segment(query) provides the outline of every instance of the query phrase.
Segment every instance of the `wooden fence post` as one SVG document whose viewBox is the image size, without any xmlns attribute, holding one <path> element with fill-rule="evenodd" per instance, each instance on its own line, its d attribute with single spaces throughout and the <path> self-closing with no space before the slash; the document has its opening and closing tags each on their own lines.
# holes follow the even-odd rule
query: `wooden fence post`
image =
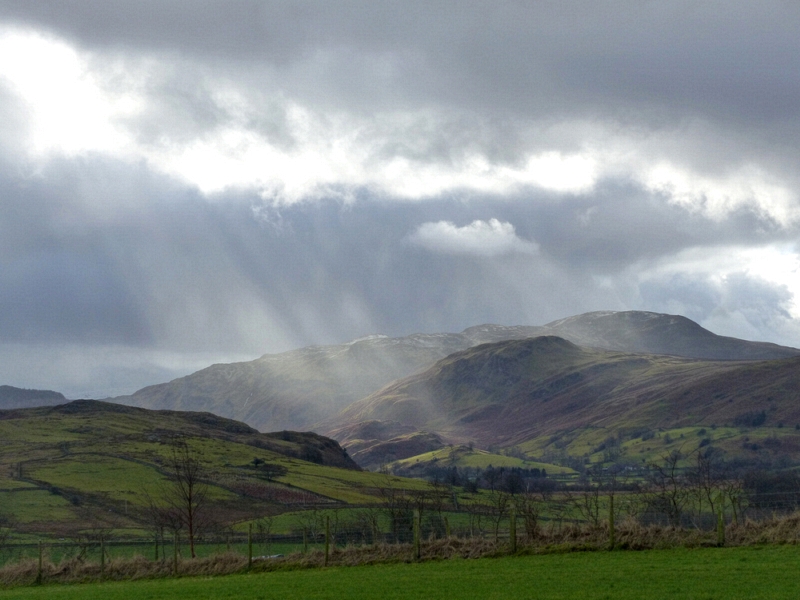
<svg viewBox="0 0 800 600">
<path fill-rule="evenodd" d="M 614 494 L 612 493 L 609 497 L 609 515 L 608 519 L 609 527 L 609 549 L 613 550 L 615 546 L 615 526 L 614 503 Z"/>
<path fill-rule="evenodd" d="M 725 523 L 724 518 L 723 509 L 721 506 L 718 512 L 717 529 L 717 544 L 720 548 L 725 545 Z"/>
<path fill-rule="evenodd" d="M 43 581 L 43 548 L 41 540 L 39 540 L 38 545 L 38 566 L 36 582 L 37 585 L 41 585 Z"/>
<path fill-rule="evenodd" d="M 325 522 L 325 535 L 324 558 L 324 566 L 328 566 L 329 558 L 330 532 L 330 519 L 329 515 L 326 515 Z"/>
<path fill-rule="evenodd" d="M 101 579 L 104 575 L 105 569 L 105 550 L 104 539 L 105 538 L 101 537 L 100 544 L 100 567 Z"/>
<path fill-rule="evenodd" d="M 177 532 L 175 532 L 174 537 L 174 549 L 173 547 L 174 552 L 173 561 L 173 574 L 176 575 L 178 574 L 178 549 L 179 545 Z"/>
<path fill-rule="evenodd" d="M 414 557 L 415 560 L 419 560 L 421 556 L 420 537 L 420 533 L 421 528 L 420 523 L 420 513 L 419 509 L 414 509 L 413 516 L 413 535 Z"/>
<path fill-rule="evenodd" d="M 448 540 L 451 536 L 451 531 L 448 517 L 446 515 L 444 516 L 445 534 L 445 535 Z"/>
<path fill-rule="evenodd" d="M 253 553 L 253 548 L 252 531 L 253 527 L 251 522 L 248 527 L 248 571 L 252 567 Z"/>
<path fill-rule="evenodd" d="M 517 552 L 516 519 L 516 508 L 512 504 L 510 512 L 509 529 L 510 545 L 510 549 L 512 554 Z"/>
</svg>

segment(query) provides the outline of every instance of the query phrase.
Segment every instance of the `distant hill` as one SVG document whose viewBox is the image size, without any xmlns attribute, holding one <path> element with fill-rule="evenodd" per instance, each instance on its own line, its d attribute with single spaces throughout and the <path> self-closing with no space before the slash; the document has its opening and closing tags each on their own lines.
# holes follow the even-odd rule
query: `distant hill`
<svg viewBox="0 0 800 600">
<path fill-rule="evenodd" d="M 23 389 L 5 385 L 0 385 L 0 410 L 5 409 L 24 408 L 40 406 L 50 406 L 67 402 L 67 400 L 63 394 L 54 391 L 44 390 Z"/>
<path fill-rule="evenodd" d="M 455 334 L 418 334 L 397 338 L 376 335 L 339 345 L 310 347 L 279 354 L 265 355 L 255 361 L 215 365 L 170 382 L 147 387 L 131 395 L 111 399 L 115 402 L 153 409 L 206 411 L 245 422 L 260 430 L 289 429 L 306 430 L 338 413 L 350 404 L 375 392 L 391 382 L 425 369 L 446 356 L 484 343 L 522 339 L 543 335 L 556 335 L 579 345 L 601 349 L 715 359 L 748 360 L 800 356 L 800 350 L 762 343 L 717 336 L 684 317 L 635 311 L 590 313 L 540 326 L 479 325 Z"/>
<path fill-rule="evenodd" d="M 395 382 L 357 402 L 319 428 L 347 445 L 365 446 L 358 423 L 371 423 L 370 430 L 378 432 L 380 422 L 388 422 L 457 442 L 473 442 L 479 447 L 519 447 L 528 450 L 568 453 L 586 457 L 610 435 L 618 447 L 626 436 L 685 428 L 731 427 L 728 452 L 738 454 L 748 440 L 747 428 L 762 427 L 756 438 L 764 437 L 766 431 L 783 441 L 768 443 L 800 459 L 800 398 L 800 357 L 766 361 L 709 361 L 662 355 L 635 354 L 585 348 L 553 335 L 534 338 L 482 345 L 450 355 L 427 370 Z"/>
<path fill-rule="evenodd" d="M 679 356 L 690 358 L 725 360 L 764 360 L 800 356 L 800 350 L 769 343 L 748 341 L 714 334 L 687 318 L 680 316 L 638 311 L 618 312 L 590 312 L 553 322 L 543 327 L 541 334 L 556 335 L 581 346 L 625 352 Z"/>
</svg>

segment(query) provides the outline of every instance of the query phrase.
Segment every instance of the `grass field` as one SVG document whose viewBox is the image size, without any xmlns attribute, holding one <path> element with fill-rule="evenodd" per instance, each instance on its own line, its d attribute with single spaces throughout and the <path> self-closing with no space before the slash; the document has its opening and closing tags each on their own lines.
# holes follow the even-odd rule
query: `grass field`
<svg viewBox="0 0 800 600">
<path fill-rule="evenodd" d="M 147 507 L 151 498 L 160 498 L 166 485 L 172 438 L 179 432 L 198 456 L 203 466 L 207 500 L 219 523 L 229 525 L 311 504 L 328 504 L 333 506 L 377 504 L 380 500 L 378 489 L 430 490 L 427 482 L 332 466 L 349 464 L 341 455 L 341 450 L 310 434 L 262 435 L 242 425 L 198 413 L 161 413 L 95 402 L 10 412 L 0 422 L 0 439 L 4 442 L 0 458 L 0 516 L 13 523 L 16 534 L 51 540 L 76 537 L 92 529 L 110 530 L 117 536 L 143 537 L 150 535 Z M 255 468 L 254 459 L 280 468 L 278 474 L 268 478 Z"/>
<path fill-rule="evenodd" d="M 491 453 L 487 451 L 478 449 L 469 449 L 463 445 L 453 448 L 447 447 L 425 453 L 391 463 L 388 467 L 401 469 L 425 464 L 445 466 L 467 467 L 484 469 L 490 466 L 497 468 L 502 467 L 515 467 L 527 469 L 537 468 L 546 470 L 548 474 L 569 475 L 576 474 L 573 470 L 567 467 L 509 456 Z"/>
<path fill-rule="evenodd" d="M 0 598 L 71 600 L 101 598 L 105 600 L 152 599 L 162 598 L 199 600 L 222 598 L 262 599 L 273 598 L 357 599 L 378 598 L 420 598 L 450 600 L 465 598 L 526 598 L 549 599 L 582 598 L 642 598 L 723 599 L 800 598 L 800 549 L 794 546 L 762 546 L 724 549 L 683 549 L 636 552 L 593 552 L 470 560 L 459 559 L 415 564 L 399 564 L 290 571 L 208 578 L 190 578 L 19 588 L 0 592 Z"/>
</svg>

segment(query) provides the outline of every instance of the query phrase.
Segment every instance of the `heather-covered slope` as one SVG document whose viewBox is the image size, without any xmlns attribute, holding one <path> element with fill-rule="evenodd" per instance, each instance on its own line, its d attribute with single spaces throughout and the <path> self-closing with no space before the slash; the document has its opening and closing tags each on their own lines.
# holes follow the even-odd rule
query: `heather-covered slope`
<svg viewBox="0 0 800 600">
<path fill-rule="evenodd" d="M 556 336 L 542 337 L 483 345 L 448 356 L 427 370 L 394 383 L 355 403 L 320 428 L 345 444 L 363 444 L 366 440 L 352 437 L 359 432 L 354 423 L 391 421 L 456 442 L 473 442 L 479 447 L 511 447 L 539 440 L 539 447 L 548 446 L 544 441 L 568 435 L 575 439 L 578 431 L 600 431 L 604 437 L 621 433 L 697 426 L 772 427 L 784 426 L 782 436 L 800 422 L 800 357 L 769 361 L 707 361 L 659 355 L 634 354 L 584 348 Z"/>
</svg>

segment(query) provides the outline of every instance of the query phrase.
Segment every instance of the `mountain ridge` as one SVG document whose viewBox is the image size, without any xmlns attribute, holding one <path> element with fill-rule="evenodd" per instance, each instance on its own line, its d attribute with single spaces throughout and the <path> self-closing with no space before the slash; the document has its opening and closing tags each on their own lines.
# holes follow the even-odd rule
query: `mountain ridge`
<svg viewBox="0 0 800 600">
<path fill-rule="evenodd" d="M 213 365 L 182 378 L 146 387 L 131 395 L 113 398 L 109 401 L 154 409 L 193 410 L 210 412 L 245 422 L 260 430 L 288 429 L 303 430 L 328 419 L 354 402 L 370 395 L 393 381 L 423 370 L 450 354 L 486 343 L 545 335 L 556 335 L 579 345 L 621 351 L 730 360 L 760 360 L 800 355 L 800 350 L 761 342 L 752 342 L 716 335 L 684 317 L 637 311 L 619 312 L 601 311 L 562 319 L 543 326 L 507 326 L 486 324 L 470 327 L 459 333 L 417 334 L 396 338 L 379 335 L 368 336 L 339 345 L 306 347 L 279 354 L 266 354 L 250 362 Z"/>
<path fill-rule="evenodd" d="M 732 456 L 753 445 L 746 428 L 765 425 L 757 437 L 771 436 L 771 449 L 781 446 L 788 455 L 800 460 L 800 356 L 764 361 L 701 360 L 681 357 L 618 352 L 578 346 L 553 335 L 477 346 L 448 356 L 425 371 L 398 380 L 350 406 L 318 428 L 344 445 L 378 448 L 378 440 L 391 447 L 393 439 L 371 440 L 355 437 L 362 433 L 358 423 L 370 423 L 369 431 L 379 435 L 381 422 L 395 423 L 394 430 L 404 426 L 404 438 L 414 434 L 407 429 L 439 436 L 447 443 L 472 443 L 481 448 L 495 447 L 554 452 L 564 435 L 573 442 L 582 436 L 584 446 L 598 435 L 615 439 L 632 433 L 687 428 L 730 428 L 725 447 Z"/>
</svg>

